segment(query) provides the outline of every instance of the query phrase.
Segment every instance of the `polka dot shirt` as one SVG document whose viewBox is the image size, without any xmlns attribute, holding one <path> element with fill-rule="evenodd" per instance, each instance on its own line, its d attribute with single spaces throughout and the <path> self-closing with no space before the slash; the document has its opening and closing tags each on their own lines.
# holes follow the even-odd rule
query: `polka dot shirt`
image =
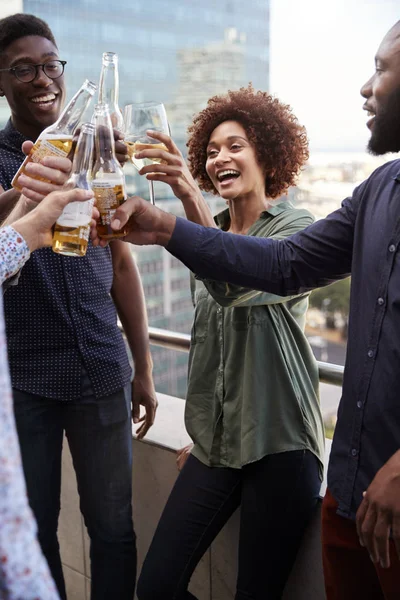
<svg viewBox="0 0 400 600">
<path fill-rule="evenodd" d="M 81 395 L 82 371 L 86 370 L 96 397 L 106 396 L 120 389 L 131 379 L 131 369 L 122 336 L 117 326 L 117 314 L 111 295 L 113 272 L 110 248 L 94 248 L 90 243 L 86 256 L 79 258 L 56 255 L 49 247 L 34 252 L 20 273 L 18 285 L 7 288 L 4 297 L 4 306 L 12 387 L 26 392 L 60 400 L 78 400 Z M 0 131 L 0 183 L 5 190 L 10 188 L 12 179 L 24 157 L 20 147 L 26 138 L 16 131 L 10 120 L 4 130 Z"/>
<path fill-rule="evenodd" d="M 7 363 L 7 353 L 3 315 L 2 296 L 0 293 L 0 598 L 11 600 L 58 600 L 59 597 L 37 540 L 37 527 L 28 503 L 14 418 L 12 402 L 12 394 Z M 29 250 L 21 236 L 12 227 L 0 228 L 0 284 L 20 269 L 29 256 Z"/>
</svg>

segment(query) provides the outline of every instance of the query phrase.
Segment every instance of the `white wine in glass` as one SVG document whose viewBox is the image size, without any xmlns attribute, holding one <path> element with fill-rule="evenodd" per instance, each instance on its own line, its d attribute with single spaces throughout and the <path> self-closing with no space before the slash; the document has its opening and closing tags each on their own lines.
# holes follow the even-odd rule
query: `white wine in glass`
<svg viewBox="0 0 400 600">
<path fill-rule="evenodd" d="M 136 159 L 134 155 L 139 152 L 148 149 L 161 149 L 167 151 L 166 146 L 155 139 L 147 135 L 148 130 L 158 131 L 169 135 L 170 133 L 166 112 L 163 104 L 148 102 L 149 103 L 131 104 L 126 106 L 124 113 L 124 124 L 125 138 L 124 140 L 128 150 L 128 155 L 133 164 L 138 171 L 145 166 L 157 163 L 162 163 L 162 159 Z M 155 204 L 154 190 L 152 181 L 148 181 L 149 187 L 149 192 L 151 203 Z"/>
</svg>

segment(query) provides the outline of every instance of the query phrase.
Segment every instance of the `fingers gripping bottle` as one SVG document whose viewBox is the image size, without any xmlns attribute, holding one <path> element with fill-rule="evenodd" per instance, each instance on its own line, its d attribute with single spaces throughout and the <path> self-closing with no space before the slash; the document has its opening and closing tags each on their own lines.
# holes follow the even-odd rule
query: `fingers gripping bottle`
<svg viewBox="0 0 400 600">
<path fill-rule="evenodd" d="M 111 221 L 116 210 L 127 199 L 124 173 L 115 155 L 115 150 L 113 130 L 110 117 L 108 104 L 100 103 L 95 106 L 94 121 L 96 130 L 95 133 L 95 153 L 96 157 L 93 169 L 91 185 L 95 195 L 96 206 L 99 211 L 100 215 L 99 221 L 97 227 L 99 237 L 106 239 L 110 239 L 124 237 L 128 232 L 124 229 L 114 231 L 111 227 Z"/>
<path fill-rule="evenodd" d="M 52 248 L 54 252 L 68 256 L 84 256 L 87 250 L 94 199 L 82 202 L 72 202 L 66 206 L 56 223 L 54 231 Z M 78 188 L 87 190 L 91 190 L 90 180 L 94 146 L 94 135 L 95 129 L 92 124 L 87 123 L 82 125 L 74 156 L 71 175 L 64 187 L 68 189 Z"/>
<path fill-rule="evenodd" d="M 112 126 L 121 132 L 124 126 L 122 113 L 118 105 L 119 89 L 118 60 L 118 55 L 113 52 L 105 52 L 102 56 L 102 66 L 99 85 L 99 103 L 108 104 Z"/>
<path fill-rule="evenodd" d="M 52 125 L 43 130 L 39 137 L 36 141 L 29 154 L 25 159 L 12 181 L 12 186 L 17 190 L 21 191 L 18 181 L 20 174 L 24 172 L 26 165 L 30 162 L 39 162 L 46 156 L 58 156 L 67 157 L 72 147 L 73 135 L 74 131 L 79 124 L 96 90 L 97 86 L 86 79 L 82 86 L 67 105 L 56 122 Z"/>
</svg>

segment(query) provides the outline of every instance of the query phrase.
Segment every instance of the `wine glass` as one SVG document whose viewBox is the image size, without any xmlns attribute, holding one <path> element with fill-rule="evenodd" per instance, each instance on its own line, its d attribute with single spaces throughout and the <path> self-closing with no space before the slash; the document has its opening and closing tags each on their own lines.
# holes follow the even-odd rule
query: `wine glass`
<svg viewBox="0 0 400 600">
<path fill-rule="evenodd" d="M 162 103 L 148 102 L 125 105 L 124 118 L 125 143 L 128 149 L 128 155 L 133 164 L 138 171 L 145 166 L 156 163 L 161 163 L 161 159 L 136 159 L 134 154 L 143 150 L 160 148 L 167 151 L 166 146 L 159 141 L 147 135 L 147 130 L 151 130 L 161 132 L 169 135 L 170 131 L 165 108 Z M 152 181 L 148 181 L 150 200 L 154 206 L 155 202 L 154 190 Z"/>
</svg>

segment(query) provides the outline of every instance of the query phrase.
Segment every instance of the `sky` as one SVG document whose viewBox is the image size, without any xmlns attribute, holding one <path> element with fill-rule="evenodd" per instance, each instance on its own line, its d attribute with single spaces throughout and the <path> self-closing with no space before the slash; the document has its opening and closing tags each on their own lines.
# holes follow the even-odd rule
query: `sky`
<svg viewBox="0 0 400 600">
<path fill-rule="evenodd" d="M 382 39 L 391 26 L 400 20 L 400 0 L 271 0 L 270 91 L 281 100 L 291 105 L 300 122 L 306 126 L 309 136 L 311 150 L 364 151 L 370 133 L 366 127 L 367 115 L 362 109 L 363 101 L 359 89 L 374 72 L 374 57 Z"/>
</svg>

